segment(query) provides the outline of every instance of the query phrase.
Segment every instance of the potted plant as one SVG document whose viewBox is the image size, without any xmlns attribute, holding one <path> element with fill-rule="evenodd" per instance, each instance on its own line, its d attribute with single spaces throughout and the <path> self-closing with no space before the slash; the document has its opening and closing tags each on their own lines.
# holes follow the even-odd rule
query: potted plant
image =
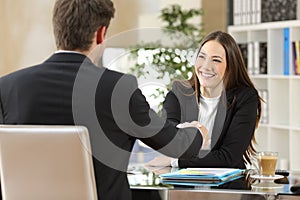
<svg viewBox="0 0 300 200">
<path fill-rule="evenodd" d="M 135 64 L 131 67 L 130 71 L 139 78 L 147 79 L 147 77 L 154 75 L 156 79 L 165 81 L 164 88 L 158 86 L 150 96 L 159 101 L 157 111 L 160 111 L 162 107 L 162 102 L 166 93 L 171 87 L 172 80 L 181 79 L 186 79 L 190 77 L 193 71 L 194 55 L 199 44 L 203 37 L 203 25 L 200 23 L 196 24 L 191 22 L 191 19 L 203 15 L 203 9 L 195 9 L 183 10 L 180 5 L 174 4 L 169 7 L 162 9 L 159 18 L 163 21 L 164 25 L 162 28 L 163 33 L 166 34 L 169 40 L 167 45 L 164 41 L 159 41 L 148 43 L 142 43 L 136 46 L 130 47 L 130 59 Z M 139 59 L 143 53 L 143 59 Z"/>
</svg>

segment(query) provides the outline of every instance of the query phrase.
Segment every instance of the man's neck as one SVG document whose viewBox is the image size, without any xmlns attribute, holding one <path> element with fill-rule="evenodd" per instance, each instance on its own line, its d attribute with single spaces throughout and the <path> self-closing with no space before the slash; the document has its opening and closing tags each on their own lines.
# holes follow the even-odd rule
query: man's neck
<svg viewBox="0 0 300 200">
<path fill-rule="evenodd" d="M 104 49 L 105 46 L 103 45 L 97 45 L 96 43 L 92 43 L 90 49 L 85 51 L 76 49 L 74 50 L 58 49 L 57 53 L 58 52 L 64 52 L 75 53 L 82 54 L 89 58 L 96 66 L 98 62 L 102 56 Z"/>
</svg>

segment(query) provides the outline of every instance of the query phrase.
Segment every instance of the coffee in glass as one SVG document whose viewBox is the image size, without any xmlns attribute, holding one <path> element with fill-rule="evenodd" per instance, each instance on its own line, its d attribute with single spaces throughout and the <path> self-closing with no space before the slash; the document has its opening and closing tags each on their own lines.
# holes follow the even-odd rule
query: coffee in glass
<svg viewBox="0 0 300 200">
<path fill-rule="evenodd" d="M 275 176 L 276 164 L 277 164 L 278 154 L 277 152 L 265 151 L 261 152 L 258 152 L 257 155 L 257 159 L 258 163 L 259 171 L 260 176 Z"/>
</svg>

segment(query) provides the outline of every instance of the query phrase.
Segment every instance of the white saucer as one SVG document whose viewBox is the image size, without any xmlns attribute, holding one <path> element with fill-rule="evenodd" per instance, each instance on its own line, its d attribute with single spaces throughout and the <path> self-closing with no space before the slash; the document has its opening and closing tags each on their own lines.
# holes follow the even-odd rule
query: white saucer
<svg viewBox="0 0 300 200">
<path fill-rule="evenodd" d="M 259 182 L 261 183 L 256 183 L 251 185 L 252 191 L 263 192 L 277 192 L 275 191 L 280 192 L 282 190 L 283 186 L 282 184 L 276 184 L 272 182 Z"/>
<path fill-rule="evenodd" d="M 269 180 L 270 181 L 283 178 L 285 177 L 281 175 L 270 176 L 267 176 L 255 175 L 251 175 L 250 177 L 255 179 L 264 180 Z"/>
</svg>

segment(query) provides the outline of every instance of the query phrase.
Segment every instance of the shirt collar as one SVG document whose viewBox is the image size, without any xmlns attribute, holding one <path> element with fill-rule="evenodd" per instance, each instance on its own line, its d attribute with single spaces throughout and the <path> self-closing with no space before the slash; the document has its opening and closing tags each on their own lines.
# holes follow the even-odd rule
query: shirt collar
<svg viewBox="0 0 300 200">
<path fill-rule="evenodd" d="M 77 51 L 65 50 L 59 50 L 55 51 L 55 54 L 58 53 L 75 53 L 79 54 L 84 55 L 83 53 Z"/>
</svg>

